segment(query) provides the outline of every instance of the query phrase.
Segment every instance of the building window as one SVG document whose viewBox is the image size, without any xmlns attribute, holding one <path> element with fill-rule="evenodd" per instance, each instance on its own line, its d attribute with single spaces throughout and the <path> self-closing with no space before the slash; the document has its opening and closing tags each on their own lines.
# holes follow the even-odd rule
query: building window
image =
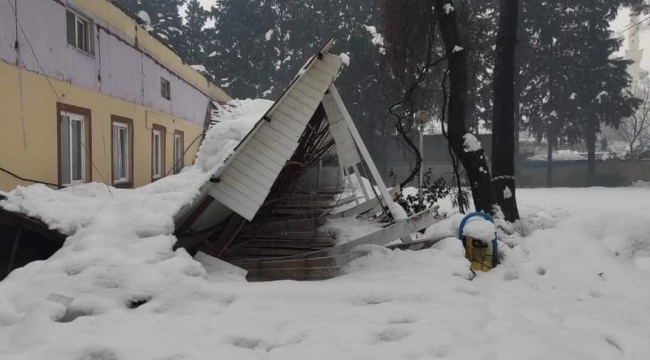
<svg viewBox="0 0 650 360">
<path fill-rule="evenodd" d="M 90 180 L 90 140 L 89 136 L 90 132 L 90 110 L 58 103 L 58 119 L 59 125 L 58 129 L 59 151 L 59 184 L 62 186 L 67 186 L 84 183 Z"/>
<path fill-rule="evenodd" d="M 171 99 L 171 93 L 170 82 L 167 80 L 163 78 L 161 78 L 161 96 L 166 99 L 169 100 Z"/>
<path fill-rule="evenodd" d="M 88 53 L 92 53 L 91 46 L 92 39 L 91 32 L 92 28 L 89 20 L 75 12 L 67 9 L 66 14 L 67 40 L 68 44 L 76 47 Z"/>
<path fill-rule="evenodd" d="M 112 173 L 113 185 L 121 187 L 130 187 L 133 185 L 132 176 L 133 152 L 133 121 L 130 119 L 112 115 L 111 119 L 112 125 Z"/>
<path fill-rule="evenodd" d="M 165 152 L 165 141 L 166 131 L 165 127 L 158 125 L 154 124 L 152 132 L 152 179 L 155 180 L 159 179 L 164 176 Z"/>
<path fill-rule="evenodd" d="M 181 130 L 176 130 L 174 134 L 173 152 L 174 166 L 174 172 L 175 174 L 179 173 L 184 166 L 184 134 Z"/>
</svg>

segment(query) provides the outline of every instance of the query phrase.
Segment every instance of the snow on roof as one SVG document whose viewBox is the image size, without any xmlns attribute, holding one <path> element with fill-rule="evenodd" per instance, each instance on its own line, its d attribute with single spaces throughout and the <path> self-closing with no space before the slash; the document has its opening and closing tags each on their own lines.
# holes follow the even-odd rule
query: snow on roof
<svg viewBox="0 0 650 360">
<path fill-rule="evenodd" d="M 249 99 L 245 100 L 233 100 L 224 105 L 217 103 L 212 103 L 217 107 L 212 113 L 211 120 L 212 126 L 206 135 L 204 142 L 199 151 L 197 158 L 196 165 L 204 171 L 208 171 L 224 161 L 227 156 L 231 154 L 234 149 L 238 144 L 264 115 L 273 104 L 273 101 L 258 99 L 254 100 Z"/>
</svg>

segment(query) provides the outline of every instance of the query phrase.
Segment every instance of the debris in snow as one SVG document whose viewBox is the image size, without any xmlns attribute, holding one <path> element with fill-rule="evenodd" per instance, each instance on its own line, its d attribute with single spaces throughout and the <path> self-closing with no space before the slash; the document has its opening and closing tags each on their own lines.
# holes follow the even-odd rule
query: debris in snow
<svg viewBox="0 0 650 360">
<path fill-rule="evenodd" d="M 390 203 L 390 207 L 389 209 L 393 216 L 395 220 L 404 220 L 408 218 L 408 216 L 406 212 L 402 206 L 397 203 L 393 202 Z"/>
<path fill-rule="evenodd" d="M 508 186 L 506 186 L 503 192 L 503 195 L 504 199 L 510 199 L 512 196 L 513 195 L 511 189 L 510 190 Z"/>
<path fill-rule="evenodd" d="M 467 222 L 463 228 L 463 233 L 465 236 L 469 236 L 475 239 L 480 240 L 487 243 L 491 242 L 496 236 L 496 229 L 495 225 L 491 222 L 482 218 L 472 218 Z"/>
<path fill-rule="evenodd" d="M 452 51 L 452 53 L 460 52 L 460 51 L 464 50 L 464 48 L 457 45 L 456 45 Z"/>
<path fill-rule="evenodd" d="M 211 58 L 212 57 L 214 57 L 218 54 L 216 53 L 218 52 L 214 51 L 212 52 L 207 56 Z"/>
<path fill-rule="evenodd" d="M 347 66 L 351 65 L 350 64 L 350 58 L 348 54 L 346 53 L 341 53 L 339 56 L 343 63 L 344 64 Z"/>
<path fill-rule="evenodd" d="M 151 26 L 152 24 L 151 18 L 147 12 L 143 10 L 140 10 L 137 14 L 137 15 L 146 25 Z"/>
<path fill-rule="evenodd" d="M 464 151 L 467 152 L 472 152 L 481 150 L 482 148 L 480 141 L 473 135 L 469 133 L 468 133 L 463 136 L 464 142 Z"/>
<path fill-rule="evenodd" d="M 209 73 L 205 67 L 206 66 L 200 65 L 190 65 L 191 68 L 201 73 L 207 74 Z"/>
<path fill-rule="evenodd" d="M 213 114 L 212 121 L 217 124 L 208 131 L 197 155 L 196 166 L 205 171 L 210 171 L 221 164 L 228 157 L 239 142 L 253 127 L 262 117 L 274 102 L 267 100 L 258 99 L 254 100 L 248 99 L 246 100 L 232 100 L 227 105 L 221 106 Z"/>
<path fill-rule="evenodd" d="M 273 28 L 272 30 L 271 28 L 265 35 L 265 39 L 266 41 L 270 41 L 274 32 Z"/>
<path fill-rule="evenodd" d="M 446 3 L 448 4 L 444 4 L 443 7 L 444 10 L 446 15 L 448 15 L 455 10 L 452 4 L 450 3 Z"/>
<path fill-rule="evenodd" d="M 372 38 L 372 44 L 379 46 L 379 51 L 381 54 L 385 54 L 384 41 L 384 39 L 382 35 L 378 33 L 375 26 L 371 26 L 363 25 L 364 28 L 371 34 Z"/>
</svg>

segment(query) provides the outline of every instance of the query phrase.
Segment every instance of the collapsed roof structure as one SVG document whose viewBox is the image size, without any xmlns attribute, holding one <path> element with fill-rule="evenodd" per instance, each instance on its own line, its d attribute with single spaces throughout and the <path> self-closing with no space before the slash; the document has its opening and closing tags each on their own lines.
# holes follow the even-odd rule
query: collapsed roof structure
<svg viewBox="0 0 650 360">
<path fill-rule="evenodd" d="M 369 250 L 358 245 L 385 245 L 398 239 L 409 243 L 413 233 L 426 228 L 438 221 L 432 214 L 435 207 L 409 217 L 392 199 L 397 192 L 386 187 L 352 120 L 334 83 L 343 66 L 344 58 L 330 52 L 331 39 L 307 62 L 277 101 L 256 109 L 255 118 L 247 119 L 239 134 L 213 144 L 208 131 L 196 162 L 204 161 L 201 151 L 214 145 L 218 148 L 213 162 L 205 166 L 192 166 L 189 170 L 135 190 L 113 190 L 98 196 L 98 184 L 56 191 L 43 187 L 24 188 L 7 195 L 8 199 L 0 207 L 0 222 L 5 230 L 0 236 L 0 244 L 11 256 L 5 259 L 0 255 L 0 265 L 10 271 L 31 261 L 45 259 L 59 249 L 66 236 L 74 236 L 82 227 L 96 226 L 98 231 L 116 232 L 109 238 L 122 244 L 125 234 L 119 234 L 120 222 L 129 222 L 129 237 L 150 238 L 154 234 L 169 233 L 164 223 L 173 217 L 175 241 L 174 249 L 184 248 L 208 270 L 212 268 L 246 271 L 248 280 L 304 279 L 324 279 L 338 275 L 346 263 Z M 307 180 L 305 175 L 317 168 L 324 157 L 335 158 L 342 172 L 338 188 L 324 190 Z M 135 228 L 132 219 L 122 217 L 123 208 L 141 208 L 139 214 L 159 219 Z M 215 121 L 238 105 L 234 103 L 217 105 Z M 73 208 L 65 202 L 77 202 L 81 205 Z M 36 246 L 44 251 L 32 251 Z M 213 130 L 221 130 L 218 123 Z M 37 244 L 48 244 L 47 249 Z"/>
<path fill-rule="evenodd" d="M 307 62 L 281 96 L 261 118 L 219 170 L 201 188 L 200 195 L 175 216 L 177 244 L 193 253 L 200 251 L 227 261 L 247 270 L 249 279 L 267 280 L 276 279 L 320 279 L 335 276 L 346 262 L 360 254 L 352 249 L 361 244 L 384 245 L 396 239 L 409 240 L 412 233 L 432 225 L 435 220 L 430 209 L 409 219 L 399 205 L 395 204 L 356 128 L 334 84 L 336 78 L 342 69 L 343 59 L 329 51 L 332 44 L 331 40 Z M 335 201 L 332 193 L 324 193 L 315 188 L 304 189 L 299 186 L 301 177 L 325 154 L 336 153 L 346 183 L 358 182 L 363 197 L 360 202 L 356 195 Z M 355 218 L 361 216 L 375 224 L 366 233 L 346 241 L 338 241 L 336 232 L 319 230 L 328 218 Z M 334 208 L 342 203 L 356 202 L 354 206 L 338 212 Z"/>
</svg>

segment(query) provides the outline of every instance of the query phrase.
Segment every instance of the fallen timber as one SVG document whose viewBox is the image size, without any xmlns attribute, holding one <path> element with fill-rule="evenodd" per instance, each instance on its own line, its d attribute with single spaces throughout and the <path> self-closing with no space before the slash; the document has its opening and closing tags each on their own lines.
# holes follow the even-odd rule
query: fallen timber
<svg viewBox="0 0 650 360">
<path fill-rule="evenodd" d="M 391 212 L 395 193 L 386 187 L 333 83 L 343 67 L 340 57 L 330 53 L 331 40 L 308 61 L 281 96 L 240 144 L 219 171 L 201 189 L 201 195 L 191 204 L 182 209 L 176 217 L 178 247 L 182 247 L 204 260 L 208 258 L 219 259 L 247 271 L 248 281 L 262 281 L 286 279 L 301 280 L 322 280 L 340 275 L 350 261 L 368 253 L 361 245 L 385 245 L 398 239 L 409 242 L 412 234 L 433 225 L 437 220 L 430 209 L 406 218 L 400 218 Z M 354 190 L 351 196 L 343 196 L 344 185 L 336 191 L 325 191 L 301 180 L 306 172 L 314 169 L 318 160 L 328 154 L 335 154 L 342 172 L 341 183 Z M 356 221 L 372 226 L 366 233 L 351 239 L 341 240 L 338 233 L 325 225 L 331 221 Z M 335 212 L 335 207 L 345 205 L 346 209 Z"/>
</svg>

